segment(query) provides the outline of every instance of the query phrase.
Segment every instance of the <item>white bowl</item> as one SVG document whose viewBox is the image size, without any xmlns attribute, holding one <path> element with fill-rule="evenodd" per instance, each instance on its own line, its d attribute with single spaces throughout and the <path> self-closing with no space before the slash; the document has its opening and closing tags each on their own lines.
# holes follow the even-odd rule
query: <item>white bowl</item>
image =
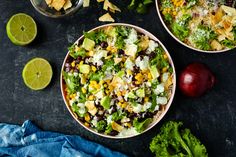
<svg viewBox="0 0 236 157">
<path fill-rule="evenodd" d="M 87 127 L 81 122 L 80 121 L 72 110 L 67 100 L 66 99 L 64 89 L 65 89 L 65 85 L 63 82 L 63 77 L 61 72 L 60 80 L 61 92 L 63 97 L 64 103 L 65 101 L 66 106 L 70 113 L 76 121 L 86 129 L 91 132 L 97 135 L 104 137 L 115 139 L 120 139 L 129 138 L 142 134 L 147 131 L 149 130 L 157 124 L 164 116 L 167 112 L 173 100 L 176 88 L 176 77 L 175 68 L 172 60 L 170 55 L 167 50 L 164 46 L 154 35 L 143 29 L 137 26 L 132 25 L 123 23 L 114 23 L 112 24 L 108 24 L 97 27 L 89 31 L 92 31 L 103 28 L 103 27 L 112 26 L 124 26 L 134 28 L 136 31 L 148 36 L 151 39 L 157 42 L 162 46 L 166 53 L 169 59 L 169 61 L 173 69 L 173 77 L 172 81 L 173 81 L 172 93 L 170 98 L 168 102 L 165 106 L 165 107 L 164 111 L 160 112 L 158 111 L 154 118 L 153 122 L 141 133 L 133 135 L 127 136 L 121 136 L 123 137 L 117 136 L 112 136 L 99 133 L 88 127 Z M 69 54 L 69 52 L 68 52 L 64 60 L 61 71 L 62 72 L 64 68 L 65 64 Z M 84 36 L 82 36 L 74 43 L 78 43 L 81 39 L 82 40 Z"/>
<path fill-rule="evenodd" d="M 230 50 L 232 50 L 228 48 L 223 50 L 213 51 L 207 51 L 199 49 L 198 49 L 183 42 L 174 35 L 170 30 L 166 24 L 164 20 L 160 11 L 159 5 L 158 2 L 159 4 L 158 0 L 155 0 L 157 12 L 160 20 L 167 32 L 178 42 L 184 46 L 196 51 L 200 52 L 209 53 L 218 53 L 225 52 Z"/>
</svg>

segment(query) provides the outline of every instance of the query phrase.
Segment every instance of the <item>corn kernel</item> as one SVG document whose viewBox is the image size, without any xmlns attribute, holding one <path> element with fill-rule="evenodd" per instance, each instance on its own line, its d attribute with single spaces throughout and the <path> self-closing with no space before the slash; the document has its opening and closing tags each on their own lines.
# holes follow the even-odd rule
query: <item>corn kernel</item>
<svg viewBox="0 0 236 157">
<path fill-rule="evenodd" d="M 99 84 L 95 84 L 94 86 L 96 89 L 100 89 L 101 86 Z"/>
<path fill-rule="evenodd" d="M 123 103 L 124 101 L 124 99 L 121 99 L 120 102 Z"/>
<path fill-rule="evenodd" d="M 127 73 L 128 75 L 132 75 L 132 71 L 129 69 L 128 68 Z"/>
<path fill-rule="evenodd" d="M 89 51 L 88 54 L 88 56 L 93 56 L 94 54 L 94 52 L 93 51 Z"/>
<path fill-rule="evenodd" d="M 88 99 L 91 101 L 94 100 L 94 95 L 90 95 Z"/>
<path fill-rule="evenodd" d="M 94 81 L 90 81 L 90 84 L 94 85 L 98 83 L 97 82 L 93 80 Z"/>
<path fill-rule="evenodd" d="M 85 122 L 84 125 L 87 127 L 91 126 L 88 124 L 90 123 Z"/>
<path fill-rule="evenodd" d="M 111 51 L 112 53 L 116 53 L 117 52 L 117 48 L 113 47 Z"/>
<path fill-rule="evenodd" d="M 124 90 L 120 93 L 124 96 L 126 93 L 126 91 Z"/>
<path fill-rule="evenodd" d="M 85 114 L 85 121 L 89 122 L 91 118 L 90 118 L 89 114 Z"/>
<path fill-rule="evenodd" d="M 127 103 L 122 103 L 121 107 L 124 108 L 128 107 L 127 106 Z"/>
<path fill-rule="evenodd" d="M 79 70 L 80 65 L 78 64 L 76 64 L 76 68 Z"/>
<path fill-rule="evenodd" d="M 71 64 L 72 67 L 75 67 L 75 62 L 74 60 Z"/>
<path fill-rule="evenodd" d="M 83 94 L 84 93 L 85 94 L 86 93 L 86 89 L 83 87 L 81 89 Z"/>
<path fill-rule="evenodd" d="M 110 47 L 109 45 L 106 49 L 107 51 L 111 51 L 112 49 L 111 45 Z"/>
<path fill-rule="evenodd" d="M 120 102 L 118 102 L 118 106 L 122 106 L 122 103 Z"/>
<path fill-rule="evenodd" d="M 129 128 L 131 127 L 131 123 L 124 123 L 124 127 L 125 126 Z"/>
<path fill-rule="evenodd" d="M 122 96 L 122 94 L 119 90 L 117 93 L 117 96 Z"/>
<path fill-rule="evenodd" d="M 79 65 L 80 64 L 81 66 L 84 62 L 85 61 L 80 61 Z"/>
<path fill-rule="evenodd" d="M 165 66 L 162 70 L 163 73 L 167 71 L 167 68 Z"/>
<path fill-rule="evenodd" d="M 163 56 L 164 59 L 167 59 L 168 57 L 165 53 Z"/>
<path fill-rule="evenodd" d="M 102 85 L 106 88 L 107 86 L 107 84 Z"/>
<path fill-rule="evenodd" d="M 148 73 L 148 79 L 151 80 L 152 78 L 152 77 L 151 73 Z"/>
<path fill-rule="evenodd" d="M 97 68 L 94 66 L 92 66 L 92 71 L 95 72 L 96 72 Z"/>
<path fill-rule="evenodd" d="M 144 99 L 144 102 L 148 102 L 149 100 L 148 96 L 147 98 L 146 96 Z"/>
</svg>

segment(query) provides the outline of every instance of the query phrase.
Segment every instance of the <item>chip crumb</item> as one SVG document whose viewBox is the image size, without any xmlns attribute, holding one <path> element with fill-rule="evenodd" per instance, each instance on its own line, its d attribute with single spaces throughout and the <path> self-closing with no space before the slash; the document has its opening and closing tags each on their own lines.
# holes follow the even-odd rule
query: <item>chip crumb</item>
<svg viewBox="0 0 236 157">
<path fill-rule="evenodd" d="M 51 4 L 51 8 L 52 7 L 58 11 L 60 11 L 63 7 L 66 1 L 64 0 L 53 0 Z"/>
<path fill-rule="evenodd" d="M 89 7 L 90 5 L 90 0 L 83 0 L 83 7 Z"/>
<path fill-rule="evenodd" d="M 72 7 L 72 5 L 71 0 L 66 0 L 65 5 L 64 3 L 63 9 L 66 10 Z"/>
<path fill-rule="evenodd" d="M 107 13 L 103 15 L 99 18 L 99 21 L 104 22 L 115 22 L 115 21 L 111 16 L 109 13 Z"/>
</svg>

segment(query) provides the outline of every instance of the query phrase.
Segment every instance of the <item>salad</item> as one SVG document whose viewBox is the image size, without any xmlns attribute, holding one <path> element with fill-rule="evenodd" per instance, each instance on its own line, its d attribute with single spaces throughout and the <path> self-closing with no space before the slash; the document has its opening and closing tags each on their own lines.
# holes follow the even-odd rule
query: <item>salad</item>
<svg viewBox="0 0 236 157">
<path fill-rule="evenodd" d="M 180 40 L 190 46 L 201 50 L 208 51 L 218 51 L 235 48 L 236 44 L 236 9 L 223 4 L 227 4 L 225 0 L 217 0 L 219 1 L 211 0 L 160 0 L 160 10 L 163 16 L 164 20 L 172 33 Z M 236 5 L 234 4 L 228 4 L 229 5 Z"/>
<path fill-rule="evenodd" d="M 173 78 L 173 70 L 168 57 L 165 51 L 159 43 L 138 32 L 133 28 L 125 26 L 107 26 L 96 30 L 84 33 L 84 38 L 71 46 L 63 68 L 63 72 L 64 92 L 66 100 L 71 110 L 81 123 L 85 126 L 99 133 L 112 136 L 126 136 L 138 134 L 142 132 L 154 121 L 155 117 L 159 115 L 165 110 L 165 106 L 168 102 L 172 94 Z"/>
</svg>

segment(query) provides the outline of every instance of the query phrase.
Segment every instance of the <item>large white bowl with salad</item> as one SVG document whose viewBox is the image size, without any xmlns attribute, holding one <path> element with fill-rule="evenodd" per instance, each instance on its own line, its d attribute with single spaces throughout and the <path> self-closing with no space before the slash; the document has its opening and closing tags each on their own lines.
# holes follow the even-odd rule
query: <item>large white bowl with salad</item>
<svg viewBox="0 0 236 157">
<path fill-rule="evenodd" d="M 194 50 L 202 52 L 211 53 L 225 52 L 236 47 L 236 1 L 228 0 L 156 0 L 156 5 L 157 11 L 162 23 L 169 34 L 179 42 L 185 46 Z"/>
<path fill-rule="evenodd" d="M 176 87 L 176 78 L 174 64 L 168 52 L 161 42 L 153 35 L 145 30 L 136 26 L 120 23 L 109 24 L 98 27 L 88 32 L 85 32 L 69 49 L 69 51 L 65 58 L 62 68 L 61 77 L 61 89 L 64 101 L 71 114 L 78 123 L 88 130 L 100 136 L 112 138 L 127 138 L 135 136 L 145 132 L 150 129 L 160 121 L 169 109 L 173 99 Z"/>
</svg>

